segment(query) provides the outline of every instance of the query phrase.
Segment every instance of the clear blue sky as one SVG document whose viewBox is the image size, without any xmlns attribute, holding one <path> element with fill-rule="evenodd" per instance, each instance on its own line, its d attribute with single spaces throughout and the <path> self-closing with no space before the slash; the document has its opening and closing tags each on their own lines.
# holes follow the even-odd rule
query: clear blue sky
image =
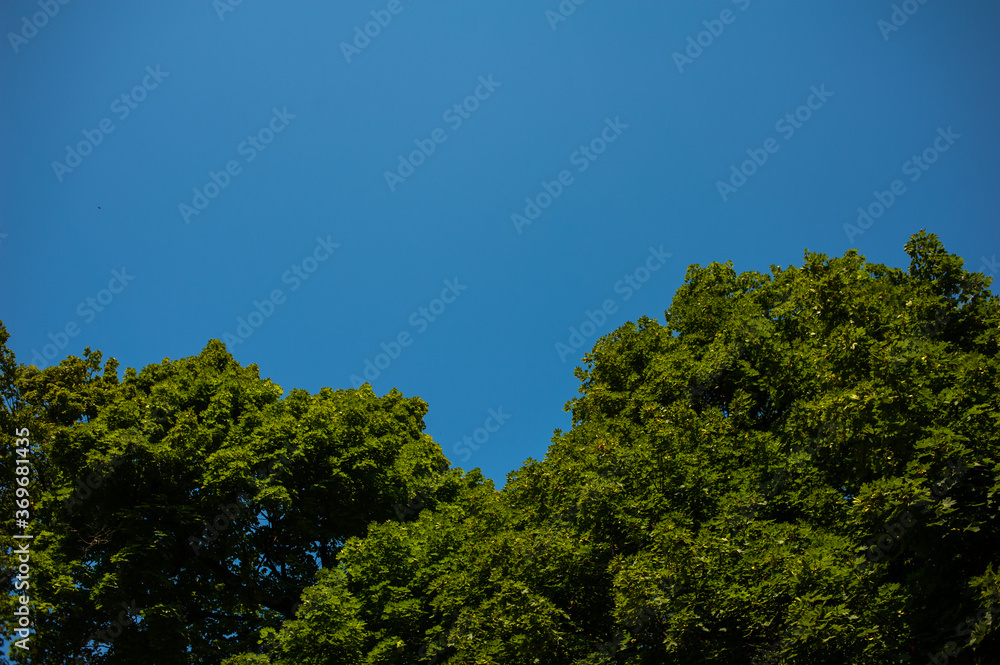
<svg viewBox="0 0 1000 665">
<path fill-rule="evenodd" d="M 429 402 L 428 430 L 456 466 L 480 468 L 499 484 L 528 457 L 543 458 L 554 428 L 570 427 L 563 405 L 578 393 L 573 368 L 599 336 L 643 315 L 661 319 L 689 264 L 733 260 L 737 271 L 800 264 L 804 249 L 837 255 L 856 247 L 872 261 L 906 266 L 903 242 L 921 227 L 936 233 L 975 270 L 1000 253 L 997 120 L 1000 6 L 989 1 L 903 3 L 892 25 L 892 2 L 804 2 L 750 0 L 676 3 L 587 1 L 557 21 L 558 2 L 244 2 L 219 16 L 224 1 L 67 2 L 51 18 L 39 15 L 37 0 L 8 0 L 0 10 L 2 98 L 0 148 L 0 311 L 19 361 L 28 362 L 68 325 L 75 332 L 57 358 L 93 347 L 131 367 L 198 354 L 209 339 L 238 334 L 238 321 L 260 308 L 271 315 L 231 352 L 286 389 L 350 388 L 369 360 L 384 367 L 371 384 L 380 395 L 395 387 Z M 561 358 L 556 348 L 609 300 L 607 319 Z M 890 205 L 860 233 L 849 232 L 861 205 L 879 213 L 875 191 Z M 479 451 L 454 445 L 481 427 Z M 754 156 L 764 164 L 745 164 L 746 182 L 731 172 Z M 548 206 L 536 215 L 524 198 Z"/>
</svg>

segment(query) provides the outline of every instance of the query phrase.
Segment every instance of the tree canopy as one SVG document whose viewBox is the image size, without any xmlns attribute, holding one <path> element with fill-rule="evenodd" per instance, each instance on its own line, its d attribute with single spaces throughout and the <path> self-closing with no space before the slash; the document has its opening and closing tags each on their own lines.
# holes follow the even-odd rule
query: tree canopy
<svg viewBox="0 0 1000 665">
<path fill-rule="evenodd" d="M 662 321 L 641 317 L 600 339 L 576 371 L 581 393 L 567 404 L 573 428 L 555 433 L 543 460 L 527 459 L 500 491 L 477 470 L 454 469 L 423 429 L 427 404 L 394 391 L 378 398 L 367 384 L 356 390 L 284 391 L 251 366 L 241 368 L 217 340 L 196 356 L 118 374 L 117 363 L 91 351 L 44 370 L 15 363 L 0 325 L 4 437 L 12 448 L 17 427 L 31 430 L 33 567 L 30 593 L 37 626 L 31 662 L 269 665 L 406 665 L 419 663 L 533 665 L 716 663 L 999 663 L 1000 554 L 998 428 L 1000 305 L 984 275 L 967 271 L 933 234 L 921 232 L 907 242 L 908 270 L 866 262 L 855 250 L 834 258 L 806 251 L 802 266 L 736 273 L 731 263 L 691 266 Z M 14 472 L 7 465 L 0 484 L 4 505 L 14 504 Z M 134 614 L 114 638 L 106 630 L 124 603 Z M 3 545 L 13 551 L 14 522 L 7 519 Z M 13 563 L 4 578 L 13 595 Z M 29 662 L 11 647 L 14 662 Z"/>
</svg>

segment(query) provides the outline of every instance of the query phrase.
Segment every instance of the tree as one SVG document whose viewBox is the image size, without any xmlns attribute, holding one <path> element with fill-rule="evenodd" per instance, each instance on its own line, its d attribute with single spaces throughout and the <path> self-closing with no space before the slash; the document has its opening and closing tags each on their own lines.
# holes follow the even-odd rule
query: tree
<svg viewBox="0 0 1000 665">
<path fill-rule="evenodd" d="M 113 641 L 106 662 L 193 662 L 232 665 L 471 665 L 736 663 L 998 663 L 999 551 L 1000 304 L 982 273 L 968 273 L 931 233 L 920 232 L 908 241 L 909 270 L 871 264 L 853 250 L 836 259 L 806 251 L 803 266 L 739 273 L 729 264 L 691 265 L 662 323 L 644 317 L 600 339 L 577 370 L 581 395 L 568 403 L 573 429 L 555 434 L 544 460 L 528 459 L 499 492 L 477 471 L 453 470 L 422 430 L 423 402 L 393 392 L 380 399 L 369 391 L 282 392 L 233 360 L 216 341 L 198 356 L 116 376 L 115 364 L 89 352 L 46 371 L 17 367 L 8 422 L 31 422 L 40 491 L 35 490 L 39 579 L 39 622 L 54 645 L 41 662 L 64 662 L 127 595 L 137 599 L 141 621 Z M 59 514 L 77 479 L 103 464 L 101 483 L 66 516 Z M 219 521 L 214 538 L 203 522 L 248 505 L 248 516 Z M 0 490 L 8 497 L 13 480 L 4 475 Z"/>
<path fill-rule="evenodd" d="M 935 236 L 921 232 L 908 241 L 909 271 L 868 263 L 853 250 L 838 259 L 808 252 L 801 267 L 737 274 L 730 263 L 691 267 L 662 324 L 645 317 L 600 339 L 577 372 L 581 395 L 566 406 L 573 414 L 573 430 L 555 435 L 544 461 L 527 460 L 497 495 L 485 484 L 469 485 L 452 500 L 425 507 L 406 525 L 387 521 L 347 544 L 340 557 L 344 574 L 324 576 L 307 594 L 320 600 L 271 637 L 279 647 L 268 661 L 233 660 L 229 663 L 473 664 L 853 663 L 926 662 L 995 663 L 1000 649 L 992 597 L 1000 598 L 997 431 L 999 307 L 984 275 L 963 271 L 960 258 L 947 254 Z M 352 651 L 307 651 L 307 645 L 348 642 Z"/>
<path fill-rule="evenodd" d="M 116 362 L 109 359 L 100 375 L 101 353 L 89 351 L 44 370 L 4 363 L 4 384 L 17 386 L 15 407 L 4 419 L 30 427 L 33 555 L 30 591 L 37 638 L 32 644 L 31 662 L 172 663 L 218 663 L 228 653 L 258 650 L 258 632 L 293 617 L 303 589 L 315 582 L 318 570 L 331 569 L 348 538 L 363 535 L 369 523 L 393 518 L 395 504 L 431 483 L 448 464 L 439 447 L 422 431 L 426 405 L 418 398 L 404 398 L 397 390 L 378 398 L 370 389 L 284 393 L 278 385 L 259 378 L 256 366 L 241 368 L 219 341 L 211 341 L 199 356 L 128 371 L 119 381 Z M 14 473 L 4 464 L 0 495 L 11 506 Z M 24 653 L 12 648 L 15 662 L 27 662 Z M 13 445 L 13 429 L 4 429 L 4 441 Z M 7 519 L 5 534 L 15 532 L 13 521 Z M 4 544 L 10 553 L 14 542 L 6 536 Z"/>
</svg>

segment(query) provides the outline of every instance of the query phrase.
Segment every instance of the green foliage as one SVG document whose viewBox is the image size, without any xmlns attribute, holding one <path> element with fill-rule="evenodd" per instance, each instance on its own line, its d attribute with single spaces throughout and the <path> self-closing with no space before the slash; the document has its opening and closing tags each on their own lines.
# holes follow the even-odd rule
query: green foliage
<svg viewBox="0 0 1000 665">
<path fill-rule="evenodd" d="M 158 663 L 221 662 L 221 654 L 257 650 L 258 633 L 293 618 L 303 589 L 315 583 L 318 570 L 332 567 L 348 538 L 364 535 L 369 523 L 388 520 L 405 495 L 426 485 L 448 462 L 422 429 L 426 404 L 393 391 L 380 399 L 367 386 L 360 390 L 283 393 L 280 387 L 259 377 L 255 366 L 240 368 L 221 344 L 213 340 L 199 356 L 128 371 L 119 382 L 113 360 L 98 374 L 101 354 L 88 352 L 45 370 L 20 366 L 17 381 L 24 404 L 13 417 L 31 428 L 33 550 L 31 593 L 38 636 L 31 652 L 33 662 L 65 663 L 76 657 L 103 663 Z M 134 603 L 141 611 L 113 641 L 97 633 L 112 623 L 121 603 Z M 6 470 L 1 488 L 10 506 L 13 474 Z M 5 441 L 13 443 L 12 430 L 4 431 Z"/>
<path fill-rule="evenodd" d="M 114 641 L 110 662 L 183 662 L 173 644 L 192 645 L 189 661 L 231 665 L 358 664 L 539 665 L 706 663 L 923 663 L 997 663 L 1000 574 L 998 422 L 1000 306 L 983 274 L 966 272 L 933 235 L 921 232 L 907 242 L 908 271 L 870 263 L 853 251 L 835 259 L 806 251 L 803 266 L 737 274 L 731 264 L 691 265 L 662 323 L 645 317 L 599 339 L 577 372 L 581 395 L 567 404 L 573 429 L 556 433 L 543 461 L 528 459 L 499 493 L 479 472 L 446 468 L 440 449 L 421 432 L 424 403 L 393 392 L 379 399 L 370 390 L 288 394 L 236 364 L 214 341 L 199 357 L 152 366 L 119 382 L 112 367 L 98 377 L 99 353 L 41 372 L 19 367 L 8 418 L 36 427 L 45 493 L 36 500 L 43 557 L 38 601 L 57 611 L 46 626 L 65 655 L 128 593 L 144 608 L 141 624 Z M 219 505 L 242 494 L 258 520 L 236 520 L 197 556 L 179 552 Z M 114 466 L 103 485 L 67 517 L 57 511 L 79 474 L 102 463 Z"/>
</svg>

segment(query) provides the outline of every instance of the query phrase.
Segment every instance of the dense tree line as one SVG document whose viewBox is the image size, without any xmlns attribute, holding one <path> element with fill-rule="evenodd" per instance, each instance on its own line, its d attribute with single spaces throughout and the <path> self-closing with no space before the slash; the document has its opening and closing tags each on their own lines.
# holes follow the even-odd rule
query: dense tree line
<svg viewBox="0 0 1000 665">
<path fill-rule="evenodd" d="M 17 427 L 31 430 L 33 567 L 30 593 L 36 626 L 30 663 L 223 663 L 227 665 L 466 664 L 540 665 L 714 663 L 999 663 L 1000 466 L 998 459 L 1000 304 L 984 275 L 966 271 L 932 234 L 921 232 L 907 242 L 908 270 L 869 263 L 854 250 L 835 258 L 807 251 L 802 266 L 738 273 L 731 264 L 692 265 L 661 322 L 645 317 L 600 339 L 577 370 L 581 394 L 567 404 L 573 428 L 555 432 L 544 460 L 527 459 L 499 492 L 479 471 L 454 468 L 424 430 L 425 403 L 394 391 L 379 398 L 370 388 L 287 392 L 236 361 L 214 340 L 197 356 L 124 371 L 94 350 L 43 370 L 16 363 L 0 325 L 0 427 L 11 449 Z M 0 482 L 0 505 L 14 505 L 15 474 L 5 463 Z M 9 557 L 7 623 L 16 605 L 14 557 Z M 17 530 L 7 510 L 2 544 L 10 556 Z M 115 632 L 110 630 L 124 605 L 132 610 Z M 13 662 L 29 662 L 11 647 Z"/>
</svg>

